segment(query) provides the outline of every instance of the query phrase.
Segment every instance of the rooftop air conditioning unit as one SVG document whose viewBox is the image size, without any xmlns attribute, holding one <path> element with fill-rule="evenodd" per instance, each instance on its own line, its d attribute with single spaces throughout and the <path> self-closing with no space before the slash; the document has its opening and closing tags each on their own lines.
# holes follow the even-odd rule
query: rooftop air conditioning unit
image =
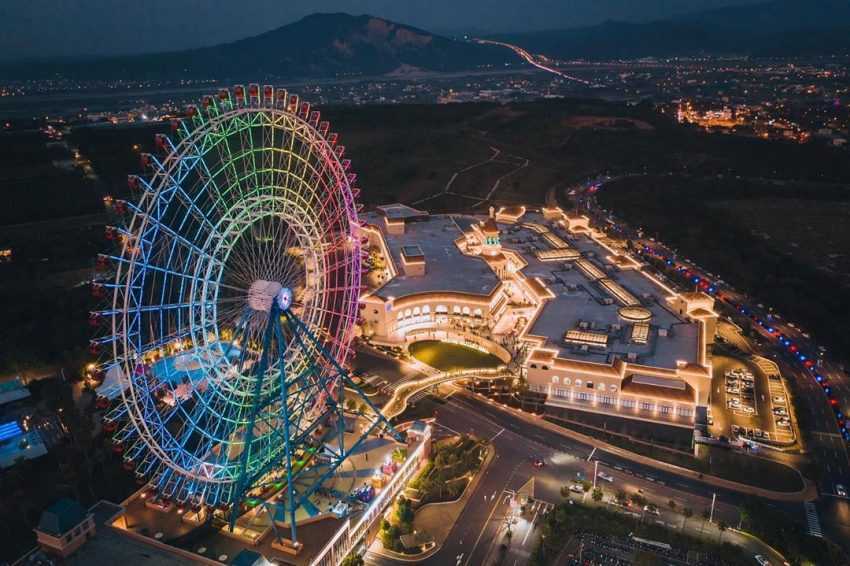
<svg viewBox="0 0 850 566">
<path fill-rule="evenodd" d="M 589 346 L 587 345 L 581 345 L 580 350 L 580 351 L 584 352 L 588 352 L 589 350 Z"/>
<path fill-rule="evenodd" d="M 635 362 L 636 361 L 638 356 L 636 352 L 628 352 L 627 357 L 628 361 L 633 362 Z"/>
<path fill-rule="evenodd" d="M 612 298 L 608 297 L 607 297 L 602 300 L 602 304 L 607 305 L 612 305 L 614 301 L 613 300 Z"/>
<path fill-rule="evenodd" d="M 659 336 L 662 337 L 667 337 L 668 335 L 668 330 L 664 328 L 659 328 L 658 333 Z"/>
</svg>

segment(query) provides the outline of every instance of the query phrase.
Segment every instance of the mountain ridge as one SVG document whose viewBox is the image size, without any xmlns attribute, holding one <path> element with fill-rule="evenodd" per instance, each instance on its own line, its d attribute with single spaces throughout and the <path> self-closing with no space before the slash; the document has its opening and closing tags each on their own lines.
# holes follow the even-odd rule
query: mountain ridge
<svg viewBox="0 0 850 566">
<path fill-rule="evenodd" d="M 183 78 L 230 78 L 251 77 L 257 80 L 265 78 L 330 77 L 386 74 L 402 66 L 413 67 L 429 71 L 450 71 L 467 70 L 500 63 L 511 57 L 500 49 L 443 37 L 414 27 L 369 15 L 351 15 L 337 12 L 311 14 L 297 21 L 254 36 L 218 45 L 178 51 L 73 60 L 54 60 L 0 65 L 0 76 L 12 78 L 43 78 L 53 76 L 106 79 Z"/>
<path fill-rule="evenodd" d="M 496 34 L 488 38 L 517 44 L 531 51 L 561 58 L 636 58 L 641 57 L 710 54 L 734 54 L 760 56 L 831 54 L 836 50 L 850 52 L 850 3 L 845 0 L 773 0 L 752 5 L 732 6 L 691 13 L 643 23 L 632 23 L 609 20 L 596 25 L 577 28 L 547 30 L 517 34 Z"/>
</svg>

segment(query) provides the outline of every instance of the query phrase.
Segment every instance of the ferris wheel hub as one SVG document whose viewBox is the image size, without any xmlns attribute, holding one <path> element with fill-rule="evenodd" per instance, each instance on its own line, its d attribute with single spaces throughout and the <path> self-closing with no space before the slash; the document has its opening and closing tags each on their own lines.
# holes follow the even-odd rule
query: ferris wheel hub
<svg viewBox="0 0 850 566">
<path fill-rule="evenodd" d="M 258 279 L 251 284 L 248 290 L 247 297 L 248 305 L 252 310 L 260 312 L 269 312 L 275 302 L 279 308 L 283 311 L 287 310 L 291 305 L 292 301 L 292 290 L 278 282 Z"/>
</svg>

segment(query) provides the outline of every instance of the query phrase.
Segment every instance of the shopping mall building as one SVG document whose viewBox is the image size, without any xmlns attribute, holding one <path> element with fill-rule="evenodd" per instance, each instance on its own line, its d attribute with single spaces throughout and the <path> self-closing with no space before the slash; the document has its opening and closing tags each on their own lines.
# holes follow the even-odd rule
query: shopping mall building
<svg viewBox="0 0 850 566">
<path fill-rule="evenodd" d="M 529 390 L 545 395 L 547 413 L 561 417 L 573 410 L 632 419 L 689 430 L 706 419 L 712 372 L 707 348 L 713 340 L 717 316 L 713 309 L 713 298 L 703 293 L 674 291 L 626 250 L 625 242 L 613 240 L 590 225 L 588 218 L 556 208 L 533 211 L 520 207 L 501 208 L 486 215 L 436 215 L 398 204 L 381 207 L 365 216 L 361 239 L 370 248 L 370 289 L 361 299 L 361 330 L 375 343 L 403 345 L 426 339 L 450 341 L 485 350 L 505 360 L 522 351 Z"/>
</svg>

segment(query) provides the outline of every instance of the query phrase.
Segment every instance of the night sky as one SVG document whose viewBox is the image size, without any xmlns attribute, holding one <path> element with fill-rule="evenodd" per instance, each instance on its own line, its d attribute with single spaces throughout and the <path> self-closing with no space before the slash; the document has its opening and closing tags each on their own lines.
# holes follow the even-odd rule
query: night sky
<svg viewBox="0 0 850 566">
<path fill-rule="evenodd" d="M 576 27 L 607 20 L 646 21 L 680 13 L 734 4 L 752 3 L 756 0 L 247 0 L 1 0 L 0 5 L 0 60 L 61 55 L 106 55 L 170 50 L 212 45 L 258 34 L 291 22 L 313 12 L 346 12 L 354 14 L 368 13 L 441 33 L 515 31 Z"/>
</svg>

